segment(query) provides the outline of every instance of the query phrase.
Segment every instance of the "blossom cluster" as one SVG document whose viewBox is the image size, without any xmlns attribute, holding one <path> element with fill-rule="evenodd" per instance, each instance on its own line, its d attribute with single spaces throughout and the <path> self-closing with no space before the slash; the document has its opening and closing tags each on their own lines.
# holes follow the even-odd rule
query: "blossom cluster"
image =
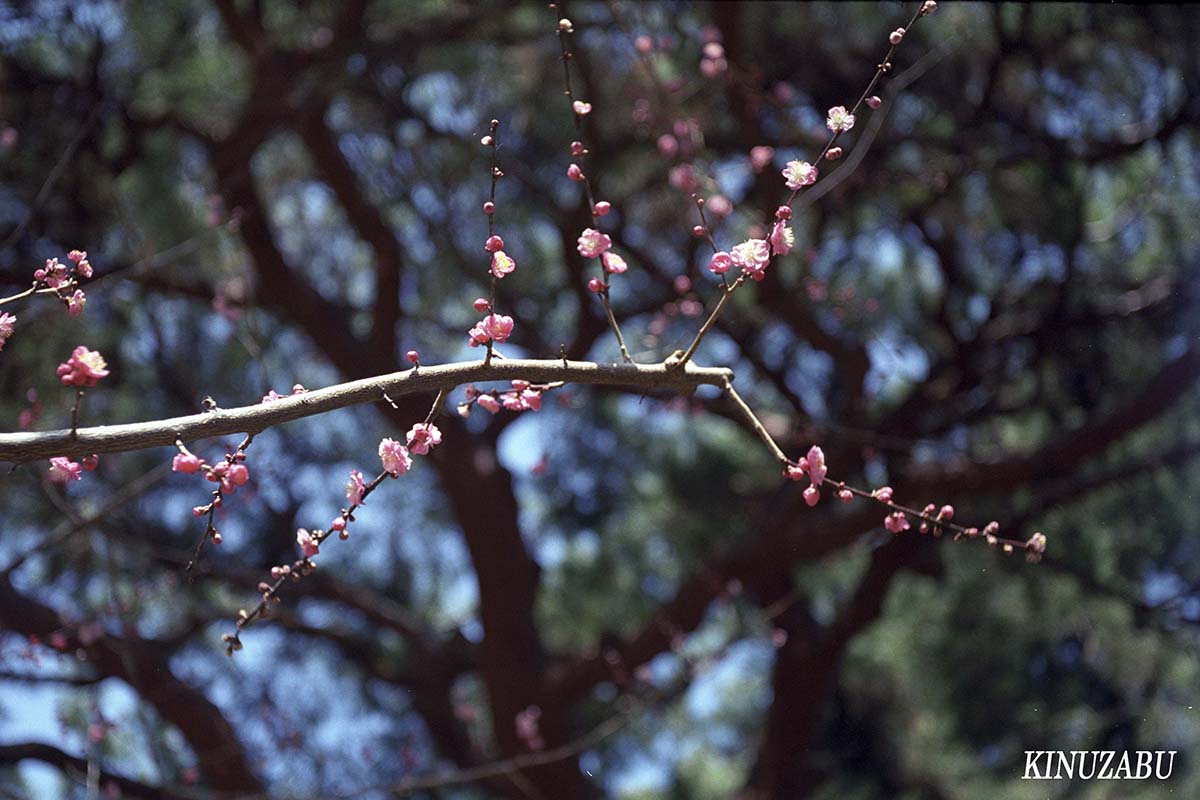
<svg viewBox="0 0 1200 800">
<path fill-rule="evenodd" d="M 172 470 L 179 473 L 192 474 L 200 473 L 207 481 L 218 484 L 218 489 L 214 491 L 212 500 L 209 504 L 193 507 L 192 512 L 197 518 L 209 514 L 222 505 L 224 496 L 231 495 L 250 480 L 250 472 L 245 462 L 246 458 L 243 446 L 228 454 L 217 464 L 210 464 L 190 451 L 181 443 L 176 443 L 179 451 L 174 457 L 172 463 Z M 221 540 L 220 534 L 213 530 L 213 541 L 218 544 Z"/>
<path fill-rule="evenodd" d="M 472 385 L 466 386 L 466 400 L 457 406 L 458 414 L 464 417 L 469 416 L 471 405 L 476 405 L 493 414 L 497 413 L 503 408 L 511 411 L 540 410 L 542 403 L 542 393 L 552 387 L 546 384 L 536 385 L 524 380 L 512 380 L 512 389 L 503 392 L 496 390 L 482 392 Z"/>
<path fill-rule="evenodd" d="M 24 293 L 5 299 L 6 302 L 39 292 L 49 292 L 54 294 L 63 302 L 71 316 L 77 316 L 83 311 L 87 301 L 86 295 L 78 286 L 78 279 L 92 278 L 93 268 L 88 260 L 86 251 L 72 250 L 67 255 L 68 264 L 64 264 L 57 258 L 46 259 L 43 266 L 34 271 L 32 287 Z M 0 311 L 0 351 L 15 331 L 16 315 Z"/>
<path fill-rule="evenodd" d="M 817 505 L 820 499 L 820 487 L 826 483 L 833 485 L 840 500 L 849 504 L 855 495 L 878 502 L 888 509 L 883 521 L 884 528 L 895 535 L 912 529 L 911 519 L 917 522 L 919 532 L 937 537 L 947 528 L 955 531 L 955 539 L 983 537 L 990 546 L 1000 546 L 1007 554 L 1018 548 L 1024 549 L 1030 561 L 1038 562 L 1045 550 L 1048 541 L 1042 532 L 1036 533 L 1026 542 L 1000 538 L 1000 524 L 993 520 L 981 530 L 975 527 L 965 527 L 952 522 L 956 511 L 952 505 L 927 504 L 920 512 L 897 505 L 894 501 L 894 490 L 889 486 L 883 486 L 869 493 L 849 487 L 843 482 L 830 481 L 824 451 L 814 444 L 800 461 L 787 463 L 784 473 L 789 480 L 802 481 L 807 477 L 811 484 L 802 492 L 806 504 L 811 507 Z"/>
</svg>

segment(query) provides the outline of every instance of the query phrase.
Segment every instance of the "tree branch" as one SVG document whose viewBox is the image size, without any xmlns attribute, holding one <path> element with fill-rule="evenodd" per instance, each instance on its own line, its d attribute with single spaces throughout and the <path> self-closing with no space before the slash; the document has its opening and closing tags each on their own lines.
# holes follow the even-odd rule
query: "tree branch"
<svg viewBox="0 0 1200 800">
<path fill-rule="evenodd" d="M 288 397 L 273 402 L 161 420 L 78 429 L 76 437 L 67 429 L 46 432 L 0 434 L 0 460 L 21 463 L 60 455 L 122 452 L 237 433 L 256 433 L 279 424 L 359 404 L 382 401 L 384 391 L 392 398 L 415 394 L 433 394 L 465 383 L 522 379 L 538 383 L 564 381 L 569 383 L 626 386 L 636 388 L 669 388 L 688 392 L 703 384 L 723 387 L 733 374 L 725 368 L 703 368 L 688 364 L 685 370 L 664 365 L 614 365 L 556 360 L 504 359 L 484 365 L 480 362 L 462 362 L 407 370 L 341 384 Z"/>
</svg>

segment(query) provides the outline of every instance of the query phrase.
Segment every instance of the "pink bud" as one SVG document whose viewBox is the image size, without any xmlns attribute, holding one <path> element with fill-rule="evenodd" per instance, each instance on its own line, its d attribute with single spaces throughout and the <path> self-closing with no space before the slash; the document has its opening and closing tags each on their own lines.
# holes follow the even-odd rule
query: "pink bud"
<svg viewBox="0 0 1200 800">
<path fill-rule="evenodd" d="M 406 354 L 406 358 L 408 362 L 415 365 L 419 362 L 419 354 L 417 350 L 409 350 Z"/>
<path fill-rule="evenodd" d="M 574 181 L 580 181 L 584 180 L 584 174 L 581 169 L 577 164 L 572 163 L 567 170 L 567 174 L 568 178 Z"/>
<path fill-rule="evenodd" d="M 804 490 L 803 495 L 805 501 L 808 506 L 813 507 L 819 502 L 820 496 L 819 490 L 813 485 L 811 485 Z"/>
<path fill-rule="evenodd" d="M 836 146 L 827 150 L 826 156 L 828 160 L 835 160 L 839 159 L 843 155 L 843 151 L 841 147 Z"/>
<path fill-rule="evenodd" d="M 585 147 L 582 141 L 575 140 L 571 144 L 571 153 L 575 156 L 580 156 L 586 153 Z"/>
<path fill-rule="evenodd" d="M 693 235 L 698 238 L 703 238 L 707 233 L 707 228 L 702 225 L 695 225 L 692 230 Z"/>
<path fill-rule="evenodd" d="M 490 303 L 488 299 L 482 297 L 474 299 L 473 306 L 476 311 L 482 313 L 488 311 L 490 308 Z"/>
<path fill-rule="evenodd" d="M 892 45 L 896 45 L 900 44 L 904 36 L 905 32 L 905 28 L 898 28 L 889 35 L 889 40 Z"/>
<path fill-rule="evenodd" d="M 599 217 L 607 215 L 611 209 L 611 204 L 607 201 L 600 201 L 595 204 L 593 211 L 594 216 Z"/>
<path fill-rule="evenodd" d="M 486 201 L 483 206 L 484 213 L 490 216 L 494 213 L 495 206 L 493 201 Z"/>
<path fill-rule="evenodd" d="M 847 489 L 841 489 L 838 494 L 839 498 L 842 502 L 847 504 L 851 502 L 853 498 L 853 494 Z"/>
<path fill-rule="evenodd" d="M 81 463 L 83 468 L 88 471 L 94 471 L 98 466 L 98 455 L 93 454 L 93 455 L 86 456 L 81 459 Z"/>
<path fill-rule="evenodd" d="M 881 100 L 878 96 L 872 95 L 866 99 L 867 105 L 872 109 L 878 109 L 881 104 Z"/>
<path fill-rule="evenodd" d="M 497 235 L 492 235 L 485 241 L 485 250 L 492 253 L 504 249 L 504 243 L 502 238 Z"/>
<path fill-rule="evenodd" d="M 335 518 L 331 524 L 331 530 L 337 531 L 341 531 L 345 529 L 346 525 L 346 520 L 340 516 Z"/>
<path fill-rule="evenodd" d="M 647 54 L 653 51 L 653 41 L 648 35 L 639 35 L 635 40 L 635 48 L 640 53 Z"/>
<path fill-rule="evenodd" d="M 777 210 L 775 214 L 776 218 L 782 220 L 789 220 L 793 214 L 790 206 L 782 205 Z"/>
<path fill-rule="evenodd" d="M 603 292 L 606 288 L 604 283 L 599 278 L 593 278 L 587 282 L 587 287 L 591 292 L 599 294 Z"/>
</svg>

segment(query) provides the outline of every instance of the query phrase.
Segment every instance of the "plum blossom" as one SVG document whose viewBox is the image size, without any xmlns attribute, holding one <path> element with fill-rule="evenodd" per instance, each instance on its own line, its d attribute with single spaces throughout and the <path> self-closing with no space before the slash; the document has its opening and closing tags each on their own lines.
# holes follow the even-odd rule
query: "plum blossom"
<svg viewBox="0 0 1200 800">
<path fill-rule="evenodd" d="M 497 278 L 502 278 L 516 270 L 516 262 L 501 249 L 493 253 L 490 271 Z"/>
<path fill-rule="evenodd" d="M 391 438 L 385 438 L 380 443 L 378 451 L 384 471 L 394 478 L 407 472 L 412 467 L 412 461 L 407 448 Z"/>
<path fill-rule="evenodd" d="M 826 125 L 831 131 L 838 132 L 845 132 L 851 130 L 855 123 L 855 116 L 847 111 L 844 106 L 836 106 L 829 109 Z"/>
<path fill-rule="evenodd" d="M 626 272 L 628 268 L 626 261 L 619 255 L 614 252 L 607 251 L 601 254 L 601 258 L 603 266 L 606 272 L 614 274 L 622 274 Z"/>
<path fill-rule="evenodd" d="M 796 190 L 814 183 L 818 177 L 818 168 L 806 161 L 794 160 L 788 162 L 782 174 L 785 178 L 787 189 Z"/>
<path fill-rule="evenodd" d="M 83 291 L 78 289 L 66 300 L 70 316 L 78 316 L 84 309 L 86 302 L 86 296 Z"/>
<path fill-rule="evenodd" d="M 481 407 L 493 414 L 498 413 L 501 407 L 499 401 L 493 396 L 489 394 L 483 394 L 477 398 L 476 403 Z"/>
<path fill-rule="evenodd" d="M 514 324 L 512 318 L 504 315 L 490 314 L 478 322 L 469 332 L 471 346 L 478 346 L 491 341 L 498 343 L 503 343 L 510 337 Z"/>
<path fill-rule="evenodd" d="M 411 428 L 407 435 L 408 446 L 412 453 L 426 456 L 431 448 L 441 443 L 442 435 L 440 431 L 435 425 L 428 423 L 418 423 Z"/>
<path fill-rule="evenodd" d="M 81 474 L 82 466 L 77 462 L 72 461 L 67 457 L 54 457 L 50 459 L 49 477 L 52 482 L 64 484 L 71 480 L 81 480 Z"/>
<path fill-rule="evenodd" d="M 367 485 L 361 472 L 357 470 L 352 470 L 345 485 L 345 491 L 348 502 L 352 506 L 361 506 L 365 505 L 364 494 Z"/>
<path fill-rule="evenodd" d="M 887 530 L 893 533 L 898 534 L 911 528 L 906 515 L 902 512 L 897 511 L 890 514 L 884 519 L 884 525 Z"/>
<path fill-rule="evenodd" d="M 7 339 L 13 335 L 15 328 L 16 316 L 5 312 L 0 312 L 0 350 L 2 350 Z"/>
<path fill-rule="evenodd" d="M 748 275 L 756 281 L 761 281 L 765 276 L 765 269 L 770 259 L 770 248 L 767 241 L 763 239 L 749 239 L 733 248 L 731 254 L 732 262 L 742 268 L 743 272 Z"/>
<path fill-rule="evenodd" d="M 779 220 L 773 226 L 770 238 L 771 250 L 774 255 L 786 256 L 791 252 L 794 242 L 794 235 L 792 230 L 783 220 Z"/>
<path fill-rule="evenodd" d="M 91 387 L 96 385 L 98 380 L 108 375 L 107 365 L 101 354 L 97 351 L 88 350 L 85 346 L 81 345 L 76 347 L 68 360 L 58 366 L 56 373 L 63 385 L 73 385 L 79 387 Z"/>
<path fill-rule="evenodd" d="M 204 461 L 189 451 L 185 447 L 181 447 L 179 452 L 174 458 L 172 462 L 172 471 L 188 474 L 192 474 L 196 472 L 204 465 Z"/>
<path fill-rule="evenodd" d="M 594 258 L 599 257 L 611 248 L 612 243 L 610 237 L 598 230 L 591 228 L 586 228 L 578 238 L 578 251 L 584 258 Z"/>
<path fill-rule="evenodd" d="M 730 254 L 725 251 L 717 251 L 712 257 L 708 265 L 708 269 L 715 274 L 725 274 L 733 265 L 733 260 Z"/>
<path fill-rule="evenodd" d="M 806 470 L 813 484 L 818 486 L 823 483 L 827 474 L 827 469 L 825 461 L 825 456 L 821 448 L 815 445 L 810 448 L 804 461 L 807 463 Z"/>
<path fill-rule="evenodd" d="M 303 528 L 298 528 L 296 535 L 296 539 L 303 553 L 303 557 L 307 559 L 319 554 L 319 541 L 314 534 Z"/>
</svg>

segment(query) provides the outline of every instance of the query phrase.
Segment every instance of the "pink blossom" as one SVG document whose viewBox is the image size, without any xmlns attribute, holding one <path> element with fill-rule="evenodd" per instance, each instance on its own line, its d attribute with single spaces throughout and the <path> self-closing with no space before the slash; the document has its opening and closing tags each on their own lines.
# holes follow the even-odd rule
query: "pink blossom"
<svg viewBox="0 0 1200 800">
<path fill-rule="evenodd" d="M 405 473 L 411 468 L 412 464 L 407 448 L 390 438 L 385 438 L 380 443 L 378 451 L 384 471 L 394 478 Z"/>
<path fill-rule="evenodd" d="M 2 350 L 7 339 L 13 335 L 15 328 L 16 316 L 5 312 L 0 312 L 0 350 Z"/>
<path fill-rule="evenodd" d="M 502 250 L 498 250 L 493 255 L 491 266 L 491 274 L 498 278 L 502 278 L 516 270 L 516 262 Z"/>
<path fill-rule="evenodd" d="M 442 435 L 440 431 L 435 425 L 427 423 L 418 423 L 411 428 L 407 435 L 407 443 L 412 452 L 419 455 L 426 455 L 431 448 L 441 443 Z"/>
<path fill-rule="evenodd" d="M 81 472 L 82 468 L 80 464 L 71 460 L 67 457 L 52 457 L 50 461 L 49 476 L 50 480 L 56 483 L 65 483 L 71 480 L 81 480 Z"/>
<path fill-rule="evenodd" d="M 741 268 L 747 274 L 756 281 L 761 281 L 765 275 L 765 269 L 770 259 L 770 248 L 768 242 L 763 239 L 749 239 L 733 248 L 731 255 L 732 262 Z"/>
<path fill-rule="evenodd" d="M 824 453 L 820 447 L 814 445 L 810 449 L 806 457 L 807 465 L 807 471 L 813 484 L 818 486 L 824 482 L 827 472 Z"/>
<path fill-rule="evenodd" d="M 1047 543 L 1047 538 L 1042 532 L 1037 532 L 1026 542 L 1026 549 L 1032 553 L 1040 555 L 1045 551 Z"/>
<path fill-rule="evenodd" d="M 770 164 L 774 157 L 775 151 L 773 147 L 767 146 L 756 146 L 751 148 L 750 153 L 750 161 L 752 170 L 756 173 L 760 172 Z"/>
<path fill-rule="evenodd" d="M 597 217 L 602 217 L 607 215 L 611 210 L 611 204 L 607 201 L 598 201 L 593 208 L 593 215 Z"/>
<path fill-rule="evenodd" d="M 203 460 L 193 454 L 185 448 L 182 448 L 180 453 L 175 456 L 172 463 L 172 471 L 188 474 L 192 474 L 199 470 L 204 463 Z"/>
<path fill-rule="evenodd" d="M 67 300 L 69 316 L 78 316 L 84 309 L 86 302 L 86 296 L 83 291 L 77 289 Z"/>
<path fill-rule="evenodd" d="M 488 311 L 491 306 L 490 301 L 486 298 L 480 297 L 473 300 L 473 308 L 478 312 L 482 313 Z"/>
<path fill-rule="evenodd" d="M 845 132 L 851 130 L 855 123 L 855 118 L 853 114 L 849 113 L 844 106 L 836 106 L 829 109 L 826 125 L 831 131 L 838 132 Z"/>
<path fill-rule="evenodd" d="M 536 411 L 540 410 L 541 406 L 541 391 L 532 389 L 524 389 L 520 395 L 521 401 L 525 408 Z"/>
<path fill-rule="evenodd" d="M 493 396 L 489 394 L 483 394 L 477 398 L 476 403 L 481 407 L 493 414 L 498 413 L 501 407 L 499 401 Z"/>
<path fill-rule="evenodd" d="M 107 364 L 99 352 L 88 350 L 85 346 L 81 345 L 76 347 L 68 360 L 58 366 L 56 373 L 63 385 L 72 385 L 80 387 L 91 387 L 96 385 L 98 380 L 108 375 Z"/>
<path fill-rule="evenodd" d="M 274 389 L 270 389 L 267 395 L 262 396 L 261 403 L 264 404 L 274 402 L 284 398 L 284 396 L 279 394 Z"/>
<path fill-rule="evenodd" d="M 78 264 L 87 259 L 87 252 L 74 249 L 69 252 L 67 257 L 71 261 Z"/>
<path fill-rule="evenodd" d="M 92 277 L 93 271 L 91 264 L 86 260 L 82 260 L 77 265 L 76 269 L 79 275 L 85 278 L 89 278 Z"/>
<path fill-rule="evenodd" d="M 658 138 L 656 143 L 659 153 L 664 156 L 669 158 L 675 156 L 679 148 L 678 142 L 675 137 L 670 134 L 661 134 Z"/>
<path fill-rule="evenodd" d="M 887 485 L 872 492 L 872 496 L 884 503 L 890 503 L 893 498 L 893 489 Z"/>
<path fill-rule="evenodd" d="M 43 268 L 34 271 L 34 279 L 42 283 L 51 288 L 57 288 L 67 282 L 68 276 L 68 268 L 59 262 L 57 258 L 54 258 L 46 260 Z"/>
<path fill-rule="evenodd" d="M 497 235 L 491 235 L 486 241 L 484 247 L 486 251 L 493 253 L 503 250 L 504 246 L 503 239 Z"/>
<path fill-rule="evenodd" d="M 902 512 L 893 512 L 886 517 L 884 521 L 885 528 L 889 531 L 896 534 L 911 528 L 906 515 Z"/>
<path fill-rule="evenodd" d="M 818 179 L 818 168 L 806 161 L 794 160 L 788 162 L 782 174 L 785 178 L 787 188 L 793 191 L 812 184 Z"/>
<path fill-rule="evenodd" d="M 622 274 L 626 272 L 628 268 L 626 261 L 619 255 L 614 252 L 607 251 L 601 254 L 601 258 L 603 266 L 606 272 L 616 274 Z"/>
<path fill-rule="evenodd" d="M 733 265 L 733 260 L 730 254 L 725 251 L 717 251 L 712 257 L 708 265 L 708 269 L 715 274 L 725 274 Z"/>
<path fill-rule="evenodd" d="M 357 470 L 352 470 L 345 485 L 345 491 L 348 502 L 352 506 L 361 506 L 365 504 L 363 497 L 366 486 L 362 473 Z"/>
<path fill-rule="evenodd" d="M 598 230 L 591 228 L 586 228 L 578 238 L 577 251 L 585 258 L 594 258 L 598 257 L 611 248 L 612 243 L 610 237 Z"/>
<path fill-rule="evenodd" d="M 243 463 L 234 463 L 229 468 L 227 475 L 227 482 L 234 487 L 239 487 L 244 485 L 249 481 L 250 475 L 248 468 Z"/>
<path fill-rule="evenodd" d="M 772 253 L 776 255 L 785 256 L 791 252 L 794 242 L 794 237 L 792 229 L 786 225 L 785 221 L 780 220 L 775 223 L 771 231 L 770 241 Z"/>
<path fill-rule="evenodd" d="M 788 464 L 785 474 L 788 480 L 799 481 L 805 477 L 806 473 L 804 466 Z"/>
<path fill-rule="evenodd" d="M 571 106 L 576 114 L 582 116 L 589 114 L 591 112 L 592 108 L 591 104 L 583 101 L 575 100 Z"/>
<path fill-rule="evenodd" d="M 490 314 L 479 322 L 469 332 L 472 346 L 477 346 L 492 341 L 499 343 L 505 342 L 512 332 L 514 325 L 512 318 L 504 315 Z"/>
<path fill-rule="evenodd" d="M 319 554 L 319 542 L 314 535 L 304 528 L 298 528 L 296 535 L 296 539 L 302 551 L 303 557 L 307 559 Z"/>
</svg>

